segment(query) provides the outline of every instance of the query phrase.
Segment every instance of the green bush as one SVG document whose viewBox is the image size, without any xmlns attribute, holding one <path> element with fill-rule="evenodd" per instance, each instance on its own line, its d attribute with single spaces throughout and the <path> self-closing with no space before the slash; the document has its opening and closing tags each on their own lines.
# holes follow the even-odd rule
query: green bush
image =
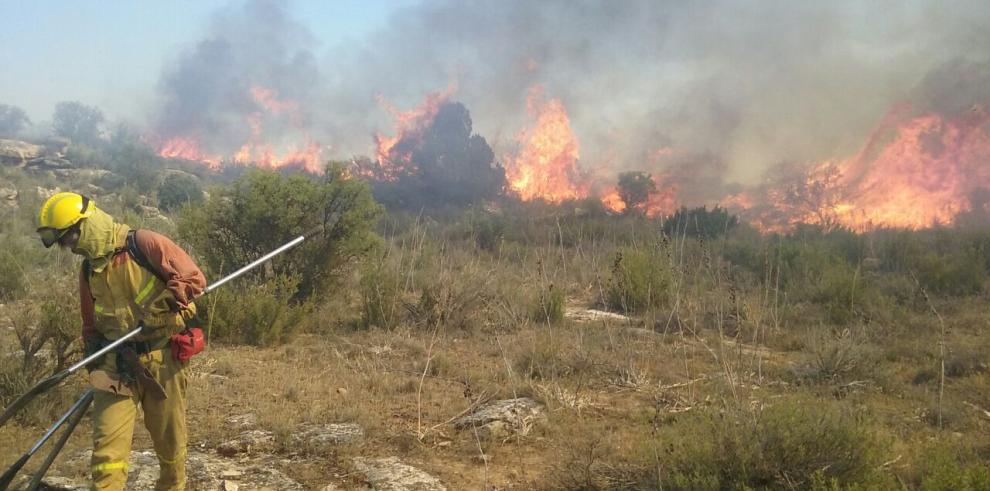
<svg viewBox="0 0 990 491">
<path fill-rule="evenodd" d="M 341 165 L 330 165 L 322 179 L 300 174 L 286 176 L 273 171 L 253 170 L 240 177 L 229 186 L 217 189 L 203 206 L 185 208 L 179 220 L 179 233 L 203 257 L 206 268 L 213 272 L 229 271 L 248 263 L 306 232 L 319 232 L 297 247 L 273 259 L 267 266 L 252 273 L 255 278 L 264 271 L 280 275 L 299 274 L 299 298 L 306 298 L 339 280 L 342 274 L 381 241 L 373 229 L 383 209 L 373 200 L 366 181 L 345 177 Z"/>
<path fill-rule="evenodd" d="M 673 214 L 665 219 L 663 225 L 663 230 L 665 234 L 672 237 L 684 235 L 690 237 L 710 239 L 724 235 L 738 225 L 738 217 L 730 214 L 726 209 L 715 206 L 712 210 L 702 207 L 689 209 L 683 206 Z"/>
<path fill-rule="evenodd" d="M 658 249 L 646 249 L 625 247 L 617 252 L 613 263 L 612 274 L 607 290 L 607 307 L 627 312 L 640 312 L 653 308 L 660 308 L 668 305 L 672 297 L 673 277 L 668 258 Z"/>
<path fill-rule="evenodd" d="M 175 211 L 187 203 L 200 203 L 203 199 L 203 191 L 198 179 L 194 176 L 186 174 L 174 173 L 167 176 L 162 182 L 158 189 L 158 207 L 165 211 Z"/>
<path fill-rule="evenodd" d="M 980 293 L 983 289 L 986 278 L 986 273 L 982 266 L 982 259 L 970 250 L 963 249 L 951 254 L 945 255 L 939 255 L 932 253 L 927 254 L 918 260 L 918 280 L 924 288 L 930 292 L 941 294 L 962 296 Z"/>
<path fill-rule="evenodd" d="M 837 403 L 795 397 L 776 401 L 773 405 L 762 409 L 739 405 L 687 414 L 661 429 L 654 444 L 661 447 L 658 465 L 661 481 L 667 489 L 806 489 L 815 482 L 833 482 L 842 487 L 854 484 L 883 487 L 893 484 L 888 477 L 877 472 L 884 446 L 870 425 L 854 414 L 850 407 Z M 652 454 L 654 450 L 649 448 L 644 454 Z"/>
<path fill-rule="evenodd" d="M 299 303 L 292 300 L 296 293 L 299 281 L 297 277 L 289 276 L 278 276 L 264 282 L 248 281 L 217 291 L 208 314 L 209 323 L 208 334 L 211 341 L 216 340 L 235 343 L 244 343 L 257 346 L 268 346 L 286 342 L 296 333 L 305 327 L 310 307 L 309 303 Z"/>
<path fill-rule="evenodd" d="M 920 488 L 929 491 L 973 491 L 990 489 L 990 470 L 972 451 L 948 442 L 940 441 L 928 446 L 921 454 L 919 460 L 920 482 Z"/>
</svg>

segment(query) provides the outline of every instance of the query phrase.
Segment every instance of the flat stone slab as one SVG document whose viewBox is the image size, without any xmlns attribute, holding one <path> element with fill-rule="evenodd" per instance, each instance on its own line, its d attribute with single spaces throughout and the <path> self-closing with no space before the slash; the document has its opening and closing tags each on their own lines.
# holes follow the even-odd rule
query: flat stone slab
<svg viewBox="0 0 990 491">
<path fill-rule="evenodd" d="M 353 462 L 356 469 L 364 476 L 366 481 L 374 490 L 385 491 L 446 491 L 445 486 L 436 478 L 419 469 L 404 463 L 396 457 L 389 457 L 385 458 L 355 458 Z"/>
<path fill-rule="evenodd" d="M 187 489 L 213 490 L 230 489 L 237 489 L 242 491 L 268 489 L 275 490 L 300 491 L 307 489 L 275 468 L 276 457 L 269 455 L 260 456 L 252 459 L 232 460 L 209 454 L 194 451 L 190 451 L 187 458 Z M 152 450 L 132 452 L 129 462 L 128 480 L 126 486 L 126 490 L 143 491 L 153 491 L 159 472 L 158 460 Z M 85 491 L 89 489 L 89 484 L 87 479 L 52 476 L 45 479 L 43 488 L 55 491 Z M 89 461 L 90 452 L 82 452 L 78 460 Z"/>
<path fill-rule="evenodd" d="M 461 430 L 470 429 L 477 429 L 484 437 L 500 438 L 515 434 L 527 434 L 534 424 L 545 417 L 543 405 L 531 398 L 516 398 L 492 402 L 471 414 L 461 417 L 454 421 L 454 427 Z"/>
<path fill-rule="evenodd" d="M 292 441 L 295 445 L 308 449 L 325 450 L 333 447 L 358 441 L 364 437 L 364 431 L 362 427 L 354 423 L 342 423 L 338 424 L 314 425 L 300 425 L 293 434 Z"/>
<path fill-rule="evenodd" d="M 616 313 L 593 309 L 576 308 L 568 307 L 565 311 L 566 318 L 581 322 L 594 322 L 607 321 L 629 323 L 635 322 L 635 319 L 628 316 Z"/>
</svg>

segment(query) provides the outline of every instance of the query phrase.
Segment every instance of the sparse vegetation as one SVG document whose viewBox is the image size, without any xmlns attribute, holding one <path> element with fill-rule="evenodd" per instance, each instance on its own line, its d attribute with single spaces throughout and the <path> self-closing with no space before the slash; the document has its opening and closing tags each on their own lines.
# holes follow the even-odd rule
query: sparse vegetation
<svg viewBox="0 0 990 491">
<path fill-rule="evenodd" d="M 225 421 L 232 411 L 259 415 L 259 426 L 276 434 L 275 452 L 296 453 L 291 434 L 300 423 L 356 422 L 365 428 L 367 443 L 328 450 L 308 446 L 293 465 L 293 475 L 312 486 L 369 449 L 414 460 L 458 489 L 481 484 L 543 489 L 985 489 L 989 398 L 985 301 L 990 235 L 975 228 L 857 233 L 804 226 L 789 234 L 762 236 L 721 209 L 684 210 L 660 220 L 636 214 L 612 216 L 583 202 L 564 205 L 505 203 L 498 207 L 382 215 L 365 184 L 331 167 L 324 177 L 287 176 L 271 171 L 248 171 L 228 182 L 206 177 L 210 198 L 186 208 L 173 189 L 192 183 L 154 166 L 160 208 L 178 221 L 178 237 L 214 279 L 323 222 L 327 202 L 339 212 L 318 240 L 202 300 L 210 331 L 210 350 L 194 361 L 189 417 L 196 423 L 195 442 L 210 448 L 237 435 Z M 40 248 L 31 237 L 34 209 L 3 214 L 6 260 L 0 262 L 1 313 L 17 329 L 0 333 L 9 349 L 0 360 L 0 400 L 6 401 L 78 354 L 74 256 Z M 546 407 L 546 418 L 520 434 L 491 435 L 453 428 L 451 419 L 490 400 L 530 397 Z M 115 173 L 99 179 L 115 196 L 95 196 L 102 206 L 129 218 L 155 198 Z M 0 445 L 29 434 L 28 425 L 45 425 L 82 387 L 76 381 L 45 399 L 9 433 L 0 434 Z M 3 177 L 21 187 L 33 186 L 32 176 L 9 173 Z M 88 446 L 85 435 L 73 439 L 76 448 Z"/>
</svg>

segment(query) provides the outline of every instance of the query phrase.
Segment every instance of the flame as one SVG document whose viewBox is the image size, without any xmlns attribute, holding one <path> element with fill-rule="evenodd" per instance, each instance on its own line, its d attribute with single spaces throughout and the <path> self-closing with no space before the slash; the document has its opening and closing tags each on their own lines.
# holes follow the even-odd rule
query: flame
<svg viewBox="0 0 990 491">
<path fill-rule="evenodd" d="M 194 138 L 188 137 L 176 137 L 165 141 L 157 145 L 157 153 L 163 158 L 188 160 L 201 162 L 212 167 L 218 167 L 221 158 L 207 155 L 200 151 L 198 143 Z"/>
<path fill-rule="evenodd" d="M 769 203 L 761 204 L 748 194 L 730 197 L 729 203 L 748 213 L 750 222 L 764 232 L 781 232 L 790 230 L 799 223 L 817 224 L 826 229 L 841 227 L 864 231 L 882 227 L 912 229 L 926 228 L 939 224 L 952 224 L 958 214 L 972 209 L 969 197 L 973 192 L 990 186 L 990 136 L 986 126 L 990 121 L 990 113 L 980 106 L 964 116 L 952 118 L 933 113 L 911 115 L 909 106 L 901 104 L 892 109 L 872 133 L 859 152 L 845 160 L 823 162 L 809 166 L 804 173 L 775 184 L 764 191 Z"/>
<path fill-rule="evenodd" d="M 231 162 L 239 164 L 253 164 L 269 168 L 279 168 L 289 166 L 297 166 L 309 172 L 318 173 L 322 171 L 320 155 L 322 151 L 321 145 L 304 133 L 302 144 L 295 144 L 277 152 L 275 145 L 266 141 L 264 122 L 267 117 L 283 118 L 297 128 L 302 129 L 304 119 L 296 101 L 281 99 L 275 90 L 254 84 L 247 90 L 258 109 L 245 116 L 245 126 L 251 131 L 248 139 L 230 157 L 223 157 L 201 151 L 199 140 L 192 136 L 173 137 L 156 146 L 158 154 L 163 157 L 197 161 L 215 168 L 220 166 L 221 162 Z"/>
<path fill-rule="evenodd" d="M 604 192 L 600 199 L 603 206 L 607 209 L 615 213 L 623 213 L 626 209 L 626 204 L 620 195 L 617 186 L 612 186 Z"/>
<path fill-rule="evenodd" d="M 369 177 L 387 181 L 394 181 L 400 173 L 415 172 L 411 161 L 413 148 L 407 146 L 401 150 L 395 147 L 401 142 L 420 142 L 425 131 L 429 128 L 443 104 L 447 102 L 456 89 L 456 85 L 451 83 L 445 90 L 428 93 L 421 105 L 406 111 L 401 111 L 379 94 L 377 98 L 379 105 L 393 116 L 394 136 L 388 136 L 377 132 L 374 136 L 376 148 L 376 154 L 378 165 L 378 169 L 361 169 L 361 173 Z"/>
<path fill-rule="evenodd" d="M 542 87 L 536 86 L 530 90 L 527 100 L 527 109 L 530 116 L 536 120 L 533 128 L 521 131 L 517 138 L 522 147 L 518 155 L 507 159 L 506 172 L 509 188 L 525 201 L 540 199 L 553 203 L 559 203 L 565 200 L 586 198 L 590 193 L 590 180 L 578 170 L 577 163 L 579 156 L 579 146 L 571 127 L 564 105 L 559 99 L 544 100 Z"/>
</svg>

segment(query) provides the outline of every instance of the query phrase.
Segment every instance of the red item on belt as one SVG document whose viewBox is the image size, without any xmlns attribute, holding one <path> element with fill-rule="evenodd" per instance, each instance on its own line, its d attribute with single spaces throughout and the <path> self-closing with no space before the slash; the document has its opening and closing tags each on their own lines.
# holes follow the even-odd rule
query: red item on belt
<svg viewBox="0 0 990 491">
<path fill-rule="evenodd" d="M 182 362 L 186 362 L 195 355 L 203 351 L 205 347 L 205 338 L 202 329 L 197 327 L 191 327 L 177 334 L 173 335 L 170 339 L 171 352 L 174 359 Z"/>
</svg>

